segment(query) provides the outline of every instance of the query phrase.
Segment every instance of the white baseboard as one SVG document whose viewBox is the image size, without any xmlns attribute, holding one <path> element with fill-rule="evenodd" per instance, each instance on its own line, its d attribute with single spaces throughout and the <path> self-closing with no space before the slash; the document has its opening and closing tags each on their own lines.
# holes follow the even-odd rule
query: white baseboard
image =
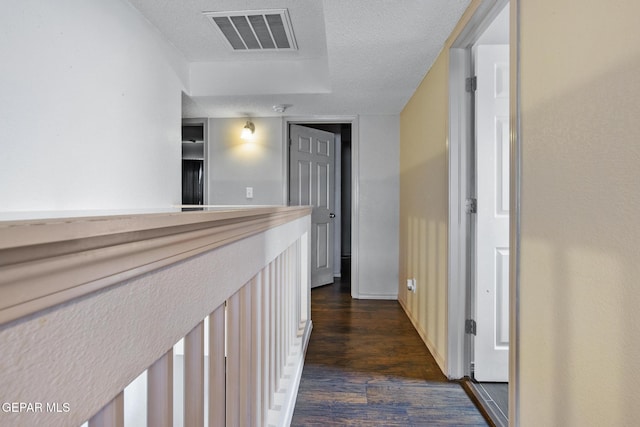
<svg viewBox="0 0 640 427">
<path fill-rule="evenodd" d="M 428 338 L 426 333 L 419 324 L 409 311 L 405 305 L 405 301 L 398 299 L 399 302 L 405 313 L 410 320 L 416 330 L 425 344 L 428 349 L 433 356 L 441 371 L 446 375 L 446 361 L 444 357 L 438 352 L 432 342 Z"/>
<path fill-rule="evenodd" d="M 360 299 L 382 300 L 396 300 L 398 299 L 398 295 L 397 293 L 385 294 L 363 294 L 361 293 L 355 298 Z"/>
</svg>

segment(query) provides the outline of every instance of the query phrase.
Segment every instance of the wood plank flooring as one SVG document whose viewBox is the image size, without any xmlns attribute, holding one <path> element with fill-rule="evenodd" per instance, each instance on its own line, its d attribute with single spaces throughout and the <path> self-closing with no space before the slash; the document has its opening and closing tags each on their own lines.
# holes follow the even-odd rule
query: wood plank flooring
<svg viewBox="0 0 640 427">
<path fill-rule="evenodd" d="M 351 300 L 349 282 L 336 283 L 312 290 L 312 315 L 313 327 L 291 426 L 432 426 L 445 425 L 468 426 L 487 426 L 486 422 L 458 383 L 448 382 L 408 319 L 397 301 Z"/>
</svg>

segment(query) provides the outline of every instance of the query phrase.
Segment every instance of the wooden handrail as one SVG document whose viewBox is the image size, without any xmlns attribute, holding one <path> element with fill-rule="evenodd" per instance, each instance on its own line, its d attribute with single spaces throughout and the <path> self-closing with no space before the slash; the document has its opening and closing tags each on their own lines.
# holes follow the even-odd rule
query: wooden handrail
<svg viewBox="0 0 640 427">
<path fill-rule="evenodd" d="M 98 290 L 198 254 L 252 235 L 308 214 L 309 207 L 261 207 L 255 208 L 149 214 L 142 214 L 0 222 L 0 325 L 5 323 Z"/>
</svg>

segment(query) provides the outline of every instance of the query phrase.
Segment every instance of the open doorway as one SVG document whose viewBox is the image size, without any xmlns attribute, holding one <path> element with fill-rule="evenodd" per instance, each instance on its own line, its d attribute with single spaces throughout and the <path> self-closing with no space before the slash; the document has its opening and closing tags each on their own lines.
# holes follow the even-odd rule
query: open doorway
<svg viewBox="0 0 640 427">
<path fill-rule="evenodd" d="M 509 44 L 490 44 L 484 40 L 479 40 L 472 49 L 472 63 L 477 83 L 475 90 L 475 145 L 472 151 L 475 162 L 475 172 L 471 176 L 475 190 L 472 218 L 471 248 L 468 263 L 471 272 L 470 293 L 468 297 L 468 319 L 471 319 L 473 332 L 467 342 L 471 356 L 470 371 L 473 386 L 498 425 L 508 425 L 509 332 L 509 212 L 509 98 L 508 81 Z M 497 24 L 509 21 L 501 14 L 487 31 Z"/>
<path fill-rule="evenodd" d="M 472 350 L 471 373 L 473 378 L 479 382 L 508 383 L 509 319 L 509 161 L 509 19 L 509 9 L 508 4 L 482 34 L 471 49 L 475 86 L 472 90 L 474 106 L 474 134 L 472 155 L 475 166 L 470 177 L 477 202 L 471 219 L 474 232 L 470 235 L 473 247 L 468 262 L 471 268 L 470 318 L 476 321 L 476 334 L 472 336 Z"/>
<path fill-rule="evenodd" d="M 181 105 L 182 118 L 181 131 L 181 204 L 194 207 L 182 209 L 186 210 L 199 209 L 194 206 L 208 205 L 209 200 L 208 192 L 209 168 L 208 154 L 209 150 L 208 137 L 209 139 L 208 119 L 204 118 L 204 114 L 197 105 L 186 93 L 182 92 Z"/>
<path fill-rule="evenodd" d="M 182 119 L 182 142 L 181 146 L 182 154 L 182 205 L 207 205 L 207 137 L 208 133 L 207 126 L 207 119 Z"/>
<path fill-rule="evenodd" d="M 334 278 L 341 278 L 343 283 L 351 283 L 352 211 L 352 123 L 296 121 L 287 123 L 288 159 L 287 199 L 289 205 L 307 204 L 315 206 L 312 219 L 312 287 L 333 283 Z"/>
<path fill-rule="evenodd" d="M 513 380 L 510 369 L 511 340 L 514 335 L 511 323 L 513 301 L 511 291 L 512 239 L 511 216 L 515 214 L 512 194 L 511 120 L 513 111 L 510 93 L 513 76 L 509 66 L 515 62 L 510 59 L 510 6 L 508 0 L 499 0 L 477 10 L 472 22 L 465 28 L 450 50 L 450 83 L 450 199 L 449 238 L 450 248 L 449 351 L 451 360 L 449 378 L 466 378 L 469 391 L 496 425 L 507 425 L 510 411 L 509 383 Z"/>
</svg>

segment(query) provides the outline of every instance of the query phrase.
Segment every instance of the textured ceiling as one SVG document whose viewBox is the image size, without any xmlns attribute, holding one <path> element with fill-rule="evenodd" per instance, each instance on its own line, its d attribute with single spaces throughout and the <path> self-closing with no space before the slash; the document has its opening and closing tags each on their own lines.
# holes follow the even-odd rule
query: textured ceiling
<svg viewBox="0 0 640 427">
<path fill-rule="evenodd" d="M 466 0 L 179 0 L 129 0 L 184 56 L 190 64 L 191 85 L 189 97 L 183 104 L 183 116 L 188 117 L 207 116 L 211 117 L 268 116 L 279 115 L 270 109 L 273 104 L 291 105 L 285 115 L 321 115 L 396 114 L 400 112 L 441 50 L 446 39 L 470 2 Z M 205 11 L 232 11 L 288 8 L 299 50 L 294 52 L 232 52 L 210 22 L 201 13 Z"/>
</svg>

